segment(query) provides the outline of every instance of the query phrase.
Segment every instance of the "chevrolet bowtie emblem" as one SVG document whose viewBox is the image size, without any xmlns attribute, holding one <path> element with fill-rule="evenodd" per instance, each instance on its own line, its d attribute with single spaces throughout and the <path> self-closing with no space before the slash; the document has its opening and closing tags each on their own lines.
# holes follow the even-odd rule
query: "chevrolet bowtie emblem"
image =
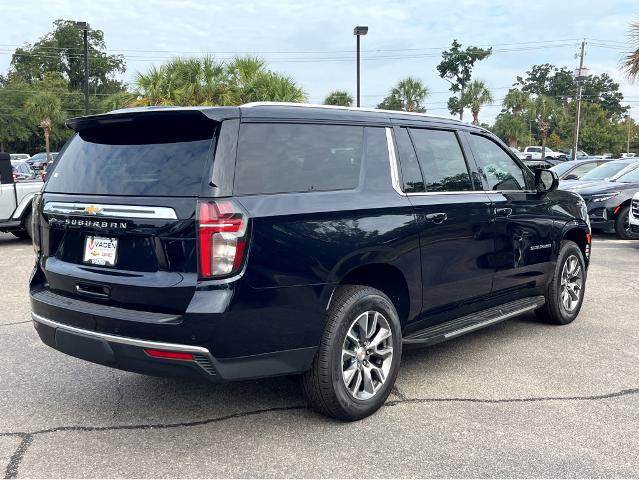
<svg viewBox="0 0 639 480">
<path fill-rule="evenodd" d="M 84 213 L 86 213 L 92 215 L 96 215 L 100 213 L 103 209 L 94 205 L 90 205 L 86 207 L 85 206 Z"/>
</svg>

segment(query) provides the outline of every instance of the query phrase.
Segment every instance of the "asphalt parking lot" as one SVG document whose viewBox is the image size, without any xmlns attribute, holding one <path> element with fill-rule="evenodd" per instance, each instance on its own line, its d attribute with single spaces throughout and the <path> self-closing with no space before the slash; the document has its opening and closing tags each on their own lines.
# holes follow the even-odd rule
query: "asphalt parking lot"
<svg viewBox="0 0 639 480">
<path fill-rule="evenodd" d="M 283 378 L 224 385 L 147 377 L 87 363 L 64 355 L 43 345 L 31 325 L 26 285 L 33 258 L 31 244 L 0 233 L 0 467 L 6 477 L 324 477 L 637 477 L 639 466 L 639 241 L 624 242 L 607 235 L 595 238 L 585 300 L 580 317 L 568 327 L 555 327 L 537 323 L 528 315 L 435 347 L 406 352 L 394 392 L 378 414 L 352 425 L 327 419 L 308 410 L 293 378 Z"/>
</svg>

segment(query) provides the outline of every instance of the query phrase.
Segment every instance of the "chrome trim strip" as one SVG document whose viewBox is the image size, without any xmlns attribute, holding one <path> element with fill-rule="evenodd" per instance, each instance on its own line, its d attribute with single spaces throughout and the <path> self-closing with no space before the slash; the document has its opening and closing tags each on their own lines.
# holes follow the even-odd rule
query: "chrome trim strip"
<svg viewBox="0 0 639 480">
<path fill-rule="evenodd" d="M 406 193 L 403 195 L 412 196 L 420 196 L 441 195 L 451 195 L 474 194 L 485 194 L 489 192 L 483 191 L 478 191 L 474 190 L 472 191 L 451 191 L 429 192 L 420 192 Z"/>
<path fill-rule="evenodd" d="M 404 196 L 406 195 L 402 190 L 400 186 L 398 167 L 393 138 L 391 128 L 385 127 L 388 151 L 390 165 L 391 177 L 391 181 L 393 189 L 400 195 Z"/>
<path fill-rule="evenodd" d="M 142 206 L 104 204 L 79 203 L 60 202 L 47 202 L 44 207 L 43 211 L 48 214 L 77 215 L 85 215 L 98 218 L 99 217 L 134 218 L 147 219 L 156 219 L 177 220 L 177 216 L 174 209 L 170 207 Z M 90 207 L 101 210 L 96 213 L 91 213 L 84 210 Z"/>
<path fill-rule="evenodd" d="M 84 335 L 114 343 L 122 344 L 144 348 L 202 354 L 212 359 L 212 355 L 210 354 L 209 350 L 203 347 L 143 340 L 107 334 L 79 328 L 63 324 L 47 318 L 32 312 L 32 320 L 50 327 L 62 329 L 67 331 Z"/>
<path fill-rule="evenodd" d="M 513 317 L 536 309 L 543 305 L 543 303 L 538 301 L 531 305 L 511 312 L 506 313 L 492 319 L 479 323 L 471 325 L 444 335 L 445 340 L 446 339 L 454 338 L 465 333 L 485 327 L 508 319 Z"/>
</svg>

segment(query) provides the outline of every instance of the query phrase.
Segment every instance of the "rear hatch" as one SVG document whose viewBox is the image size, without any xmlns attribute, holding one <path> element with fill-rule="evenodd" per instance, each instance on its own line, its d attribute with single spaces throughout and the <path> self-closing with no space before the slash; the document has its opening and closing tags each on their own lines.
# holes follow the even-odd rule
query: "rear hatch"
<svg viewBox="0 0 639 480">
<path fill-rule="evenodd" d="M 115 307 L 161 313 L 180 314 L 185 311 L 196 288 L 198 276 L 196 221 L 197 202 L 212 165 L 217 123 L 195 109 L 106 115 L 95 118 L 90 117 L 70 123 L 77 132 L 58 159 L 49 175 L 40 201 L 38 218 L 41 255 L 42 286 L 47 292 L 71 298 Z"/>
</svg>

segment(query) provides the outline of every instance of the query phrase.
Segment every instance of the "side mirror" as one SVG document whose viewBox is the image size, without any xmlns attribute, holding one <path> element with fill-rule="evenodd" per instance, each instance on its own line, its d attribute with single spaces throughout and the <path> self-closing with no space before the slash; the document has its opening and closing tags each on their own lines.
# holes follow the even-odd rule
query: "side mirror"
<svg viewBox="0 0 639 480">
<path fill-rule="evenodd" d="M 557 189 L 559 185 L 559 182 L 557 174 L 554 171 L 545 169 L 541 169 L 539 170 L 535 170 L 535 184 L 536 190 L 540 193 L 548 193 Z"/>
</svg>

